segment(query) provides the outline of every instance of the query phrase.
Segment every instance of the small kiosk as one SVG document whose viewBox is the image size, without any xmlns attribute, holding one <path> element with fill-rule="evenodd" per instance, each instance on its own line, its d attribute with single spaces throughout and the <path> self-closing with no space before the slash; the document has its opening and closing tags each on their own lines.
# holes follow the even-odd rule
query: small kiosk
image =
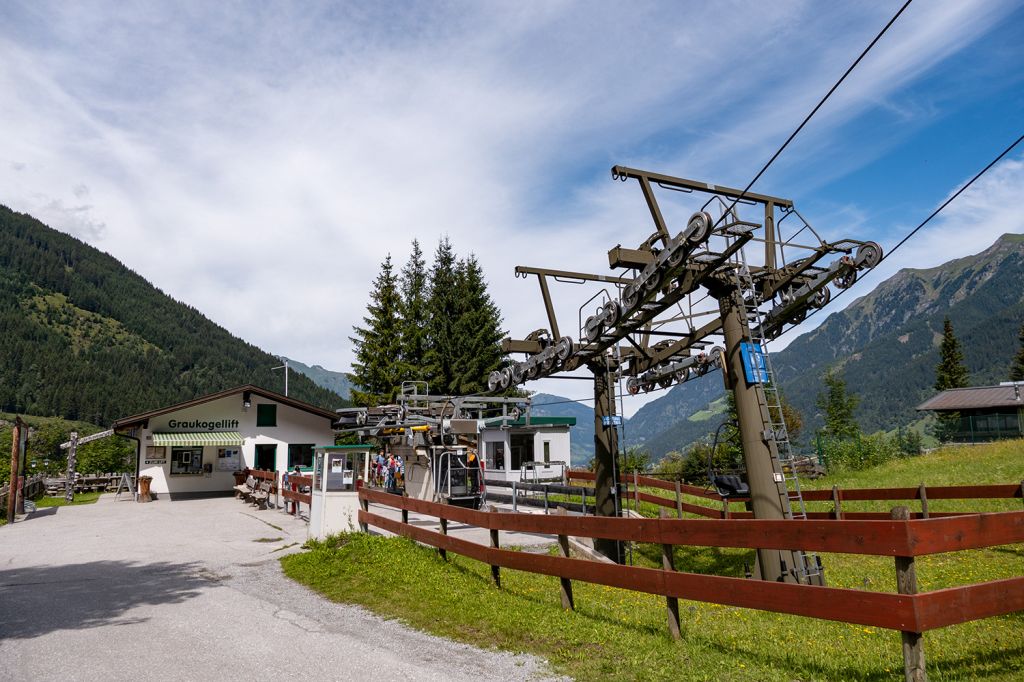
<svg viewBox="0 0 1024 682">
<path fill-rule="evenodd" d="M 370 454 L 375 448 L 370 445 L 333 445 L 316 447 L 309 528 L 309 538 L 319 539 L 358 528 L 358 489 L 366 480 L 366 473 L 369 469 Z"/>
</svg>

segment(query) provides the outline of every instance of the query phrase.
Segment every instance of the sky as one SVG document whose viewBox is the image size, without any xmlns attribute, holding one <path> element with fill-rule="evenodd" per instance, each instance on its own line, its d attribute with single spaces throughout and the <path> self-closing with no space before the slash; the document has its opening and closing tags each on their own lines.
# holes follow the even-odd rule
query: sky
<svg viewBox="0 0 1024 682">
<path fill-rule="evenodd" d="M 277 3 L 7 2 L 0 4 L 0 202 L 108 252 L 176 299 L 189 303 L 234 334 L 273 353 L 347 372 L 352 358 L 351 330 L 365 312 L 370 284 L 387 254 L 402 265 L 415 238 L 429 255 L 446 235 L 460 255 L 476 254 L 512 337 L 546 325 L 536 282 L 513 277 L 516 264 L 608 274 L 607 249 L 617 244 L 636 246 L 654 230 L 637 185 L 612 181 L 608 169 L 616 164 L 743 188 L 898 8 L 898 2 L 533 2 Z M 857 238 L 891 245 L 1024 131 L 1024 6 L 1002 0 L 915 1 L 752 190 L 793 199 L 800 213 L 824 239 Z M 902 267 L 927 267 L 982 250 L 1004 232 L 1024 232 L 1024 150 L 1019 149 L 833 307 L 838 310 Z M 578 328 L 578 310 L 597 289 L 559 283 L 553 290 L 562 327 Z M 591 394 L 587 382 L 547 380 L 526 387 L 581 399 Z M 672 231 L 682 230 L 696 197 L 664 197 Z M 631 399 L 624 408 L 630 414 L 655 393 Z"/>
</svg>

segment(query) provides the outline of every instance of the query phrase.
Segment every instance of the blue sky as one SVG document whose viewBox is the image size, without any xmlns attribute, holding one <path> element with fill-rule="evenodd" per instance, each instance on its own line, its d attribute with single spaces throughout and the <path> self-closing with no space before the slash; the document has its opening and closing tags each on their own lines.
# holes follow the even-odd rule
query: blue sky
<svg viewBox="0 0 1024 682">
<path fill-rule="evenodd" d="M 351 325 L 361 317 L 375 269 L 388 252 L 401 264 L 415 236 L 429 252 L 446 233 L 461 253 L 476 252 L 514 336 L 544 325 L 536 284 L 512 277 L 515 264 L 604 272 L 608 247 L 640 243 L 650 231 L 649 217 L 636 187 L 610 181 L 609 167 L 618 163 L 742 188 L 898 7 L 897 2 L 837 3 L 784 0 L 778 2 L 200 3 L 6 2 L 0 5 L 0 201 L 111 253 L 176 298 L 190 303 L 234 333 L 272 352 L 335 369 L 348 369 Z M 825 238 L 854 237 L 891 244 L 1021 133 L 1024 125 L 1024 11 L 1016 1 L 915 2 L 754 189 L 791 198 Z M 1024 189 L 1024 164 L 1020 150 L 842 301 L 846 305 L 900 266 L 928 267 L 984 248 L 1004 231 L 1024 231 L 1019 197 Z M 569 286 L 556 290 L 562 320 L 570 320 L 589 293 Z M 585 382 L 562 382 L 533 388 L 584 396 Z M 684 220 L 693 207 L 685 199 L 667 206 L 671 219 Z"/>
</svg>

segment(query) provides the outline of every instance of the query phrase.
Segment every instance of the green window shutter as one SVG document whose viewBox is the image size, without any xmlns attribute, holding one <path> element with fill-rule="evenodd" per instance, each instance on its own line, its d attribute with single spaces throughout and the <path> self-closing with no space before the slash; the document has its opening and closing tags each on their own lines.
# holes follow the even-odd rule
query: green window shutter
<svg viewBox="0 0 1024 682">
<path fill-rule="evenodd" d="M 276 427 L 276 404 L 257 404 L 257 427 Z"/>
</svg>

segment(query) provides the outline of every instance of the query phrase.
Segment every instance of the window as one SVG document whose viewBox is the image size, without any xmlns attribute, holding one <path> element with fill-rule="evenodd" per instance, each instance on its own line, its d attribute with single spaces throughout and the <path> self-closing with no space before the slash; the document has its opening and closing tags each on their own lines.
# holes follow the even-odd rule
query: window
<svg viewBox="0 0 1024 682">
<path fill-rule="evenodd" d="M 505 466 L 505 453 L 504 442 L 498 441 L 496 442 L 487 442 L 486 447 L 487 447 L 486 454 L 487 468 L 491 470 L 504 470 Z"/>
<path fill-rule="evenodd" d="M 172 448 L 171 454 L 170 475 L 203 475 L 203 448 Z"/>
<path fill-rule="evenodd" d="M 551 454 L 550 441 L 543 441 L 543 450 L 544 464 L 546 465 L 550 464 L 551 460 Z"/>
<path fill-rule="evenodd" d="M 314 444 L 289 444 L 288 449 L 288 463 L 287 467 L 290 471 L 296 466 L 305 469 L 313 467 L 313 454 Z"/>
<path fill-rule="evenodd" d="M 276 427 L 276 404 L 257 404 L 257 427 Z"/>
</svg>

